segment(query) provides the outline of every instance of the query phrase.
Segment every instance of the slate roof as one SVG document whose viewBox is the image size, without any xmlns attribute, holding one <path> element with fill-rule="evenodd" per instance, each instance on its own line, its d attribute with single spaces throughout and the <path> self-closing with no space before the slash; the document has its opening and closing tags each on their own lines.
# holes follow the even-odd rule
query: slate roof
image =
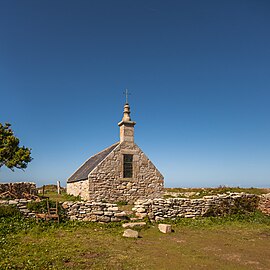
<svg viewBox="0 0 270 270">
<path fill-rule="evenodd" d="M 88 174 L 104 159 L 119 145 L 119 142 L 117 142 L 109 147 L 91 157 L 80 167 L 76 170 L 74 174 L 71 175 L 67 182 L 69 183 L 88 179 Z"/>
</svg>

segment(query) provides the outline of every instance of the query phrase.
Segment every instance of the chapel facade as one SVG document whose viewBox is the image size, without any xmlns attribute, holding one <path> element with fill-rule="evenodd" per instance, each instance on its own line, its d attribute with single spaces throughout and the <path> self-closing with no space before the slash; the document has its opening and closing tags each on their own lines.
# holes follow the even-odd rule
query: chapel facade
<svg viewBox="0 0 270 270">
<path fill-rule="evenodd" d="M 86 162 L 73 173 L 67 181 L 67 193 L 76 196 L 80 195 L 83 200 L 95 201 L 118 202 L 123 201 L 131 203 L 139 199 L 151 199 L 163 196 L 164 180 L 162 175 L 154 165 L 138 146 L 134 141 L 134 127 L 136 122 L 132 121 L 130 115 L 130 107 L 127 101 L 124 107 L 123 118 L 118 124 L 120 131 L 120 141 L 89 158 Z"/>
</svg>

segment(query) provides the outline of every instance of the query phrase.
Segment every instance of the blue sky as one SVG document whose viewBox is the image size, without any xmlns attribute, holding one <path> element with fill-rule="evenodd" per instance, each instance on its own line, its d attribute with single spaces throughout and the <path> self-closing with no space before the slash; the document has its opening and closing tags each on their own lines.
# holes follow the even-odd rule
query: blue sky
<svg viewBox="0 0 270 270">
<path fill-rule="evenodd" d="M 19 1 L 1 0 L 0 8 L 0 122 L 10 122 L 22 145 L 32 148 L 33 160 L 25 171 L 12 172 L 3 167 L 0 170 L 0 182 L 31 180 L 40 185 L 61 180 L 62 184 L 87 158 L 119 140 L 117 123 L 121 120 L 124 101 L 123 91 L 127 87 L 131 93 L 130 100 L 132 119 L 136 121 L 135 140 L 164 175 L 166 187 L 216 186 L 221 185 L 270 187 L 270 37 L 270 2 L 265 0 L 187 1 L 117 1 Z"/>
</svg>

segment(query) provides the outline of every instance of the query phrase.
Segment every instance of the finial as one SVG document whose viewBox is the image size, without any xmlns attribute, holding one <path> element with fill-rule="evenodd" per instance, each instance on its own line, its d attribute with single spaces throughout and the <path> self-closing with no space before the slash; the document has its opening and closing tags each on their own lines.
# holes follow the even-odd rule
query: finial
<svg viewBox="0 0 270 270">
<path fill-rule="evenodd" d="M 126 104 L 128 104 L 128 95 L 132 95 L 128 92 L 128 89 L 124 89 L 126 90 L 122 93 L 125 94 L 126 100 Z"/>
</svg>

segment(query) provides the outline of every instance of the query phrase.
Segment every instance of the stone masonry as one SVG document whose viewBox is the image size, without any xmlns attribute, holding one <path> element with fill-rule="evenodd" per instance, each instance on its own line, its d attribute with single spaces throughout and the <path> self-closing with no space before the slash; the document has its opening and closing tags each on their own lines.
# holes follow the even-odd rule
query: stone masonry
<svg viewBox="0 0 270 270">
<path fill-rule="evenodd" d="M 92 221 L 93 222 L 116 222 L 120 221 L 128 219 L 127 218 L 127 213 L 123 211 L 119 210 L 119 209 L 116 204 L 105 203 L 95 202 L 84 202 L 80 201 L 82 202 L 63 202 L 62 207 L 66 210 L 67 216 L 70 220 Z"/>
<path fill-rule="evenodd" d="M 266 194 L 264 194 L 260 196 L 259 209 L 260 210 L 264 213 L 270 215 L 270 193 Z"/>
<path fill-rule="evenodd" d="M 13 200 L 0 200 L 0 206 L 4 206 L 3 205 L 16 207 L 21 213 L 24 217 L 28 218 L 35 217 L 35 213 L 30 211 L 27 207 L 27 204 L 32 202 L 32 200 L 20 199 L 15 199 Z"/>
<path fill-rule="evenodd" d="M 235 207 L 242 210 L 249 211 L 254 211 L 258 205 L 259 197 L 253 194 L 239 193 L 234 193 L 230 194 L 221 194 L 213 196 L 205 196 L 199 199 L 177 198 L 162 199 L 158 199 L 138 200 L 132 210 L 136 212 L 136 216 L 140 218 L 148 217 L 151 220 L 155 221 L 159 221 L 165 219 L 170 219 L 174 220 L 181 217 L 188 218 L 193 218 L 202 216 L 213 215 L 211 209 L 224 209 L 224 208 L 228 211 L 235 209 Z M 239 199 L 245 202 L 243 205 L 239 204 Z M 249 206 L 254 205 L 254 208 Z"/>
<path fill-rule="evenodd" d="M 131 203 L 139 199 L 151 199 L 163 197 L 164 179 L 162 175 L 154 165 L 138 146 L 134 141 L 134 127 L 136 123 L 130 119 L 130 107 L 125 103 L 122 121 L 118 124 L 120 128 L 120 141 L 93 156 L 82 165 L 67 181 L 67 193 L 77 196 L 81 196 L 82 199 L 100 202 L 118 202 L 123 201 Z M 124 158 L 128 156 L 132 159 L 129 165 L 131 172 L 127 178 L 126 169 L 126 162 Z"/>
<path fill-rule="evenodd" d="M 133 212 L 137 217 L 139 219 L 148 218 L 152 221 L 160 221 L 166 219 L 170 219 L 174 220 L 178 218 L 194 218 L 204 216 L 213 215 L 209 210 L 213 207 L 221 207 L 225 202 L 229 208 L 233 209 L 237 206 L 236 202 L 239 198 L 252 203 L 258 199 L 259 199 L 258 209 L 266 214 L 270 214 L 270 206 L 268 198 L 270 194 L 258 196 L 253 194 L 237 193 L 232 194 L 222 194 L 215 196 L 206 196 L 200 199 L 175 198 L 163 199 L 158 198 L 154 199 L 138 200 L 131 211 L 122 211 L 116 204 L 108 203 L 85 201 L 74 202 L 68 201 L 62 203 L 62 207 L 65 209 L 67 218 L 71 220 L 89 221 L 96 222 L 116 222 L 129 219 L 129 215 Z M 0 205 L 10 205 L 18 208 L 23 215 L 28 218 L 35 218 L 35 213 L 30 211 L 27 207 L 27 204 L 31 202 L 31 200 L 21 199 L 17 199 L 13 200 L 0 200 Z M 256 210 L 256 205 L 255 208 L 249 208 L 243 209 L 251 212 Z"/>
<path fill-rule="evenodd" d="M 36 184 L 32 182 L 16 182 L 12 183 L 0 183 L 0 199 L 2 194 L 6 193 L 6 196 L 9 197 L 13 196 L 17 198 L 24 198 L 24 193 L 36 195 L 37 193 Z"/>
<path fill-rule="evenodd" d="M 135 143 L 131 145 L 123 142 L 100 164 L 92 172 L 89 177 L 89 200 L 98 201 L 102 200 L 115 202 L 120 201 L 126 201 L 130 203 L 140 198 L 156 198 L 161 196 L 163 191 L 163 178 L 159 171 L 155 167 L 152 163 L 145 155 Z M 133 178 L 123 178 L 123 153 L 133 153 Z"/>
</svg>

